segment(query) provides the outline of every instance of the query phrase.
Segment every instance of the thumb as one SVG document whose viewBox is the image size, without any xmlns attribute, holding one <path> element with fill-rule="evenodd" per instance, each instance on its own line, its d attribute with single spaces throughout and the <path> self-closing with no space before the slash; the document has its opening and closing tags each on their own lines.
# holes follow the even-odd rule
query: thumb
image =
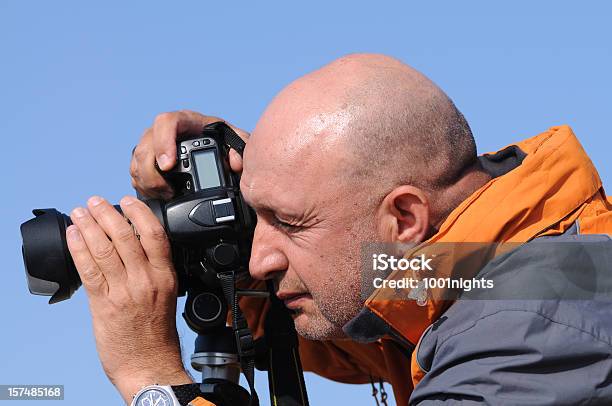
<svg viewBox="0 0 612 406">
<path fill-rule="evenodd" d="M 176 146 L 177 137 L 181 134 L 199 134 L 203 126 L 218 121 L 222 121 L 221 119 L 211 116 L 205 116 L 199 113 L 187 110 L 182 110 L 176 112 L 162 113 L 156 117 L 153 127 L 153 144 L 157 163 L 162 170 L 166 171 L 171 169 L 175 165 L 177 155 Z"/>
</svg>

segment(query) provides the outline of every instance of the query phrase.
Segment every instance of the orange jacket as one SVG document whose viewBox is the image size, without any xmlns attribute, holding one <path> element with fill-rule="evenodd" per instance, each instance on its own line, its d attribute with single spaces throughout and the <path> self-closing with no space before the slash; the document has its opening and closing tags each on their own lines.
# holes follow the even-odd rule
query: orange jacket
<svg viewBox="0 0 612 406">
<path fill-rule="evenodd" d="M 566 126 L 559 126 L 495 153 L 501 157 L 519 149 L 516 167 L 492 179 L 454 209 L 437 232 L 425 244 L 444 242 L 454 243 L 471 242 L 525 242 L 541 236 L 561 234 L 578 220 L 581 234 L 612 234 L 612 200 L 606 197 L 598 173 L 570 128 Z M 369 383 L 371 378 L 381 378 L 392 385 L 398 404 L 406 404 L 414 387 L 424 376 L 415 359 L 413 350 L 424 332 L 453 302 L 429 300 L 425 306 L 418 306 L 414 300 L 394 300 L 391 289 L 378 289 L 366 300 L 365 308 L 387 324 L 395 337 L 385 336 L 367 345 L 349 340 L 313 341 L 300 338 L 300 352 L 304 369 L 336 381 L 347 383 Z M 256 299 L 242 298 L 241 305 L 257 337 L 263 330 L 263 316 L 267 305 Z M 395 271 L 388 278 L 402 278 L 402 271 Z"/>
</svg>

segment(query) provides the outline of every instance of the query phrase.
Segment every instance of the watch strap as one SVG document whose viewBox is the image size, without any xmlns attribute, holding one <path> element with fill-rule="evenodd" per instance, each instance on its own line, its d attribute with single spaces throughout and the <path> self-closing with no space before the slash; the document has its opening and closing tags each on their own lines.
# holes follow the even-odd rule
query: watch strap
<svg viewBox="0 0 612 406">
<path fill-rule="evenodd" d="M 200 390 L 200 385 L 196 383 L 188 384 L 181 385 L 171 386 L 171 388 L 179 402 L 181 406 L 209 406 L 214 404 L 202 398 L 202 393 Z M 204 401 L 205 403 L 198 401 L 198 398 Z M 195 401 L 200 403 L 192 403 Z"/>
</svg>

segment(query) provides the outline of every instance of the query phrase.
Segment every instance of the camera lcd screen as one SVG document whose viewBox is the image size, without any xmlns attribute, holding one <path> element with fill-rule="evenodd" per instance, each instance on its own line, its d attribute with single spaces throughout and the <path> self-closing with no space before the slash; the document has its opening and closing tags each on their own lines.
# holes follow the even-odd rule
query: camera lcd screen
<svg viewBox="0 0 612 406">
<path fill-rule="evenodd" d="M 200 189 L 212 188 L 221 186 L 214 149 L 204 149 L 206 150 L 193 151 L 192 155 L 196 170 Z"/>
</svg>

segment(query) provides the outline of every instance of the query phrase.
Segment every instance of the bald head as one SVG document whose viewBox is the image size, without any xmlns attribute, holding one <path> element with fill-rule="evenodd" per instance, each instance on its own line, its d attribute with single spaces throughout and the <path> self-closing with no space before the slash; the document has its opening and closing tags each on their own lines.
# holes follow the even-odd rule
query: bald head
<svg viewBox="0 0 612 406">
<path fill-rule="evenodd" d="M 443 91 L 421 73 L 391 57 L 372 54 L 355 54 L 341 58 L 291 83 L 273 100 L 255 129 L 252 140 L 254 144 L 264 143 L 269 157 L 278 152 L 286 164 L 285 170 L 320 164 L 312 156 L 336 163 L 343 175 L 335 178 L 361 182 L 366 177 L 382 190 L 401 184 L 410 184 L 429 190 L 435 190 L 451 184 L 476 162 L 476 147 L 469 127 L 463 116 Z"/>
<path fill-rule="evenodd" d="M 476 160 L 476 147 L 471 131 L 465 119 L 445 93 L 421 73 L 393 58 L 377 55 L 353 55 L 339 60 L 329 65 L 333 70 L 336 65 L 340 76 L 353 70 L 355 79 L 347 88 L 345 100 L 357 114 L 345 134 L 354 155 L 359 161 L 356 174 L 376 179 L 378 183 L 388 188 L 400 184 L 410 184 L 429 190 L 437 190 L 455 182 L 465 169 L 473 165 Z"/>
</svg>

